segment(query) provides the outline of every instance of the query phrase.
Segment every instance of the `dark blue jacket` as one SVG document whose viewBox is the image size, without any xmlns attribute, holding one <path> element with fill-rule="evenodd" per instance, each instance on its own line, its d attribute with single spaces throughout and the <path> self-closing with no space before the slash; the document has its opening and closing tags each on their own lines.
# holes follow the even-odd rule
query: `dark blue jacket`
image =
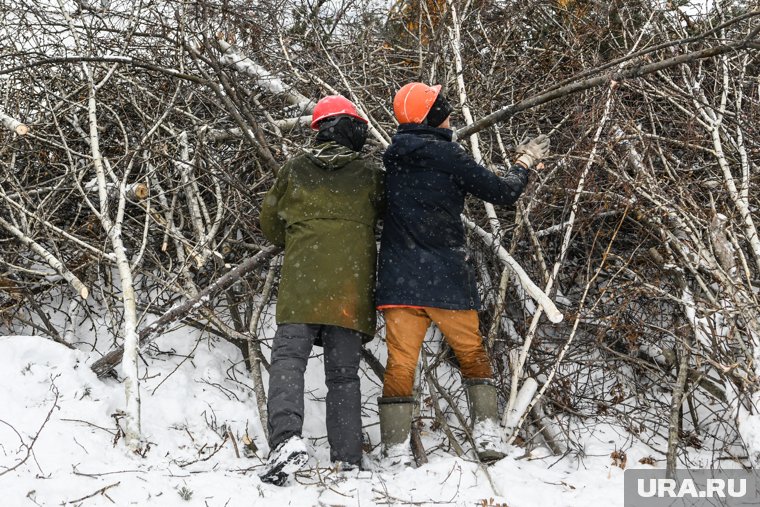
<svg viewBox="0 0 760 507">
<path fill-rule="evenodd" d="M 480 304 L 474 270 L 465 248 L 465 234 L 461 219 L 466 195 L 470 194 L 494 204 L 514 204 L 527 184 L 529 172 L 520 166 L 514 165 L 505 177 L 500 177 L 479 164 L 458 144 L 452 141 L 452 130 L 413 124 L 401 124 L 384 156 L 386 204 L 380 250 L 376 305 L 426 306 L 449 309 L 478 309 Z"/>
</svg>

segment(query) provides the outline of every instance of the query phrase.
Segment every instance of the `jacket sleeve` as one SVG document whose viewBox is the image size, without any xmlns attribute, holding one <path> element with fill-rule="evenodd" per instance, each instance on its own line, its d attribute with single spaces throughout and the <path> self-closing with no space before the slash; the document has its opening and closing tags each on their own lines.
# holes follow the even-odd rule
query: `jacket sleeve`
<svg viewBox="0 0 760 507">
<path fill-rule="evenodd" d="M 273 244 L 280 247 L 285 247 L 285 236 L 287 224 L 279 215 L 280 207 L 280 202 L 287 189 L 290 170 L 289 164 L 285 164 L 279 172 L 275 183 L 265 196 L 262 204 L 260 216 L 260 227 L 265 237 Z"/>
<path fill-rule="evenodd" d="M 451 163 L 456 180 L 464 190 L 478 198 L 497 205 L 507 205 L 514 204 L 522 193 L 528 182 L 529 171 L 519 165 L 513 165 L 503 178 L 497 175 L 475 161 L 461 146 L 452 143 L 454 148 Z"/>
</svg>

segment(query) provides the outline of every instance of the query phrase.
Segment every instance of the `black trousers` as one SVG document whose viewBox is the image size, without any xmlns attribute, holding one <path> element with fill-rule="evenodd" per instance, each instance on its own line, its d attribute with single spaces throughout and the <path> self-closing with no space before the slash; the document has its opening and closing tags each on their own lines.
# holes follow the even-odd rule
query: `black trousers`
<svg viewBox="0 0 760 507">
<path fill-rule="evenodd" d="M 361 422 L 361 393 L 358 372 L 361 354 L 362 334 L 357 331 L 330 325 L 298 324 L 283 324 L 278 326 L 274 339 L 269 377 L 268 410 L 269 445 L 273 450 L 277 445 L 295 435 L 301 436 L 304 413 L 304 374 L 309 356 L 315 340 L 319 339 L 324 348 L 324 360 L 326 383 L 328 390 L 326 402 L 326 422 L 331 460 L 359 464 L 361 460 L 362 431 Z"/>
</svg>

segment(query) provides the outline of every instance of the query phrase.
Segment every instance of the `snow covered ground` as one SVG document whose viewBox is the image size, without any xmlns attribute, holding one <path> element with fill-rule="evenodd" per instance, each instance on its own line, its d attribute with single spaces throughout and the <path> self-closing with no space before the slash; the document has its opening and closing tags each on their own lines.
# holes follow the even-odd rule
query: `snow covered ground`
<svg viewBox="0 0 760 507">
<path fill-rule="evenodd" d="M 313 449 L 307 469 L 282 488 L 260 483 L 257 474 L 267 451 L 255 410 L 255 399 L 238 350 L 227 342 L 195 338 L 182 329 L 164 336 L 157 342 L 163 353 L 154 352 L 141 367 L 146 374 L 141 390 L 143 431 L 151 446 L 144 458 L 128 454 L 118 433 L 116 415 L 124 403 L 123 386 L 114 380 L 101 381 L 87 368 L 94 358 L 37 336 L 0 336 L 0 506 L 66 505 L 213 506 L 288 505 L 362 506 L 415 503 L 419 505 L 606 506 L 623 505 L 623 470 L 614 464 L 610 454 L 619 449 L 627 452 L 627 466 L 646 467 L 638 462 L 652 451 L 622 431 L 601 423 L 590 432 L 583 451 L 561 459 L 538 447 L 527 456 L 524 448 L 514 447 L 508 457 L 484 470 L 475 463 L 434 448 L 444 437 L 425 426 L 422 439 L 431 452 L 429 464 L 417 469 L 365 471 L 339 474 L 330 469 L 322 401 L 325 391 L 320 359 L 312 358 L 307 373 L 306 435 Z M 365 373 L 362 382 L 367 401 L 364 421 L 376 458 L 379 433 L 374 400 L 380 390 L 376 379 Z M 243 436 L 249 434 L 259 450 L 248 458 L 243 453 Z"/>
</svg>

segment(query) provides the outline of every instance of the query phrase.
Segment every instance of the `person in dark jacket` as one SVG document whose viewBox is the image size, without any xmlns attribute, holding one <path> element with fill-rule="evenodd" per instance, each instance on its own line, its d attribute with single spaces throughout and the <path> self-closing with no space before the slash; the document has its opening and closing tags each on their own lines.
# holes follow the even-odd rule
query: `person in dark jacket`
<svg viewBox="0 0 760 507">
<path fill-rule="evenodd" d="M 263 201 L 260 219 L 262 232 L 273 243 L 285 248 L 276 312 L 278 328 L 274 339 L 269 373 L 268 420 L 270 455 L 261 479 L 280 486 L 309 459 L 306 446 L 301 437 L 304 412 L 304 373 L 313 344 L 323 346 L 327 388 L 326 419 L 331 460 L 343 469 L 358 467 L 362 458 L 361 397 L 358 373 L 362 343 L 371 340 L 375 333 L 376 315 L 374 296 L 376 257 L 375 227 L 383 197 L 382 169 L 361 157 L 360 152 L 366 140 L 367 124 L 350 101 L 341 96 L 330 96 L 318 101 L 314 110 L 311 128 L 318 129 L 315 147 L 287 162 L 279 171 L 276 182 Z"/>
<path fill-rule="evenodd" d="M 412 390 L 419 353 L 428 325 L 435 323 L 456 354 L 467 389 L 477 451 L 482 460 L 493 460 L 503 457 L 498 420 L 496 391 L 490 362 L 482 343 L 477 312 L 480 304 L 472 262 L 467 253 L 462 219 L 465 197 L 469 194 L 497 205 L 510 205 L 516 202 L 528 182 L 529 168 L 546 155 L 549 140 L 541 136 L 520 147 L 521 155 L 505 176 L 500 177 L 478 163 L 453 140 L 448 118 L 453 109 L 440 92 L 440 85 L 430 87 L 422 83 L 410 83 L 401 88 L 394 98 L 394 112 L 400 125 L 383 157 L 386 173 L 386 208 L 380 250 L 376 301 L 385 318 L 388 356 L 382 396 L 379 400 L 381 432 L 386 456 L 409 460 L 408 442 L 413 404 Z"/>
</svg>

